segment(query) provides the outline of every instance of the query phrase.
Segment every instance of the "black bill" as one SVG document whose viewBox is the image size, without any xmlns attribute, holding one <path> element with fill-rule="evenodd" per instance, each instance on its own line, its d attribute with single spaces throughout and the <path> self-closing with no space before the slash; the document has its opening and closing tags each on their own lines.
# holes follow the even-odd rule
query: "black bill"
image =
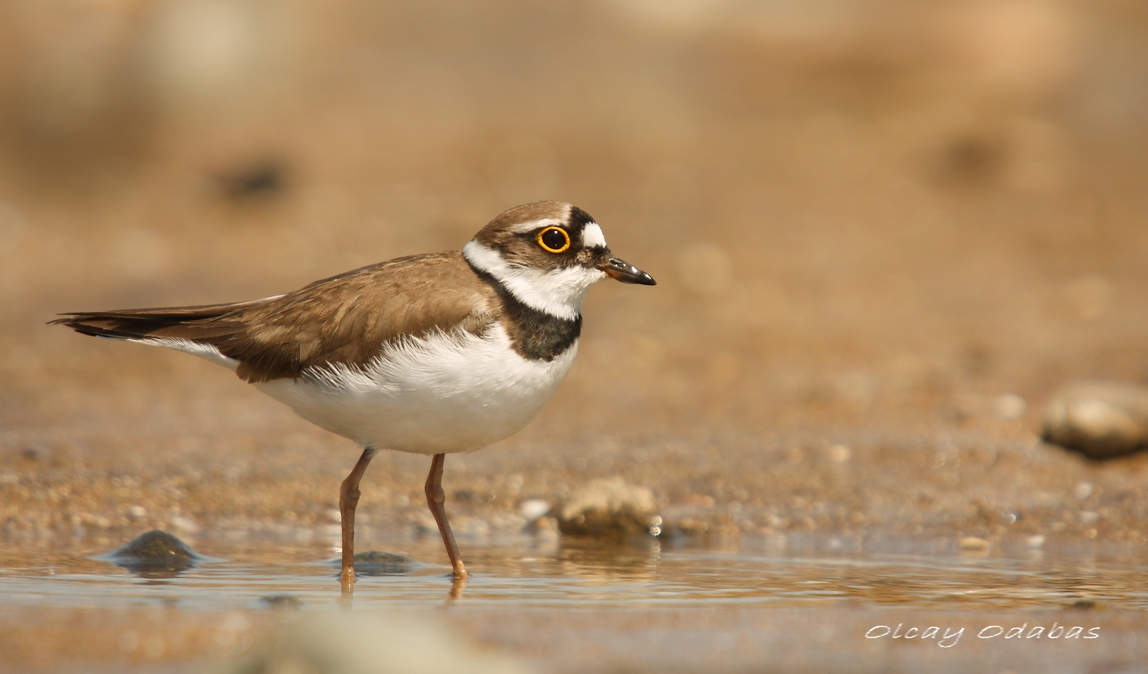
<svg viewBox="0 0 1148 674">
<path fill-rule="evenodd" d="M 647 273 L 642 271 L 636 267 L 614 256 L 610 256 L 598 265 L 598 268 L 605 272 L 609 276 L 614 279 L 625 283 L 647 285 L 656 285 L 655 280 Z"/>
</svg>

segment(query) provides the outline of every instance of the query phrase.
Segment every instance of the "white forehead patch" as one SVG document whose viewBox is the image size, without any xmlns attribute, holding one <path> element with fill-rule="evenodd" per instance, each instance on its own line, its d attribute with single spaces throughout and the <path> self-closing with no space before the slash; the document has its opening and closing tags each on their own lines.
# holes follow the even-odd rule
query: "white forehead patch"
<svg viewBox="0 0 1148 674">
<path fill-rule="evenodd" d="M 607 244 L 600 226 L 594 222 L 590 222 L 583 227 L 583 246 L 586 248 L 593 248 L 595 247 L 606 248 Z"/>
</svg>

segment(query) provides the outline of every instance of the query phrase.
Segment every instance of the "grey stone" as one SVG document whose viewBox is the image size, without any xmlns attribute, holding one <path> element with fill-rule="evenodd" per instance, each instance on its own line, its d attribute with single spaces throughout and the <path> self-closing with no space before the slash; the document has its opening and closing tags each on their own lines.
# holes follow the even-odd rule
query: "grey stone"
<svg viewBox="0 0 1148 674">
<path fill-rule="evenodd" d="M 297 610 L 303 607 L 303 601 L 294 595 L 286 594 L 270 594 L 259 598 L 260 603 L 269 608 L 283 610 Z"/>
<path fill-rule="evenodd" d="M 404 555 L 379 551 L 370 551 L 356 554 L 354 558 L 355 572 L 360 575 L 369 576 L 400 575 L 408 573 L 420 564 L 414 559 Z"/>
<path fill-rule="evenodd" d="M 142 577 L 155 578 L 169 578 L 191 568 L 204 559 L 176 536 L 160 530 L 153 530 L 139 536 L 123 546 L 98 558 L 105 561 L 109 561 Z"/>
<path fill-rule="evenodd" d="M 1044 419 L 1043 440 L 1077 451 L 1092 459 L 1102 459 L 1125 454 L 1144 448 L 1148 441 L 1148 388 L 1129 383 L 1117 382 L 1090 381 L 1069 384 L 1057 391 L 1047 406 Z"/>
<path fill-rule="evenodd" d="M 51 454 L 46 445 L 39 443 L 28 443 L 23 446 L 20 451 L 21 458 L 28 461 L 41 462 L 48 460 Z"/>
</svg>

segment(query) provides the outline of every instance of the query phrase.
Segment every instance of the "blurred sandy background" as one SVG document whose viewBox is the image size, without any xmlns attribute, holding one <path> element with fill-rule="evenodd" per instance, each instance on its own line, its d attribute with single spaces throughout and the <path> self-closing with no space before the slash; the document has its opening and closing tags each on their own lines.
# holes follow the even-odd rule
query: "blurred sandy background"
<svg viewBox="0 0 1148 674">
<path fill-rule="evenodd" d="M 487 534 L 519 534 L 524 498 L 554 503 L 592 478 L 617 475 L 653 490 L 664 518 L 663 547 L 702 533 L 721 547 L 751 535 L 780 548 L 803 535 L 865 552 L 907 538 L 952 554 L 971 536 L 973 555 L 1026 549 L 1143 559 L 1148 502 L 1148 456 L 1095 464 L 1037 440 L 1041 409 L 1062 381 L 1098 377 L 1144 382 L 1148 377 L 1148 8 L 1142 0 L 607 0 L 583 1 L 11 0 L 0 6 L 0 568 L 38 570 L 49 553 L 83 559 L 157 526 L 226 557 L 227 531 L 335 541 L 337 487 L 359 453 L 349 442 L 312 427 L 223 370 L 182 354 L 90 339 L 46 324 L 57 312 L 234 301 L 284 292 L 319 278 L 400 255 L 458 248 L 502 209 L 539 198 L 572 201 L 598 218 L 615 252 L 656 276 L 654 289 L 605 283 L 589 297 L 579 360 L 557 397 L 530 428 L 493 449 L 447 460 L 444 487 L 464 554 Z M 87 610 L 13 610 L 0 626 L 0 659 L 24 670 L 199 657 L 220 651 L 216 613 Z M 426 458 L 382 453 L 367 472 L 358 518 L 361 549 L 422 530 L 421 562 L 445 563 L 421 495 Z M 874 602 L 901 602 L 896 583 L 877 580 L 853 609 L 727 616 L 712 633 L 790 625 L 783 650 L 798 660 L 822 653 L 857 667 L 861 631 Z M 512 650 L 581 654 L 601 632 L 566 618 L 455 619 Z M 1135 577 L 1071 572 L 1051 582 L 1092 607 L 1108 583 L 1138 593 Z M 1103 619 L 1128 625 L 1096 658 L 1109 664 L 1142 640 L 1143 611 L 1106 605 Z M 168 637 L 158 656 L 121 653 L 128 628 Z M 654 644 L 637 620 L 619 630 L 625 664 L 632 644 Z M 809 642 L 808 620 L 852 634 L 830 645 Z"/>
<path fill-rule="evenodd" d="M 652 487 L 663 504 L 755 506 L 758 516 L 726 515 L 742 529 L 818 525 L 809 502 L 836 503 L 833 522 L 862 526 L 919 489 L 960 522 L 990 508 L 1044 507 L 1092 479 L 1116 481 L 1094 498 L 1141 494 L 1146 466 L 1135 458 L 1101 469 L 1035 443 L 1040 408 L 1055 385 L 1079 377 L 1148 378 L 1148 7 L 1138 1 L 606 0 L 595 2 L 328 2 L 74 0 L 0 4 L 0 445 L 8 492 L 1 519 L 8 532 L 165 523 L 182 512 L 204 526 L 218 515 L 325 522 L 357 449 L 304 423 L 220 369 L 180 354 L 87 339 L 46 323 L 56 312 L 241 300 L 281 292 L 351 268 L 405 254 L 459 248 L 496 213 L 521 202 L 554 198 L 578 203 L 602 223 L 614 251 L 657 277 L 656 289 L 604 284 L 588 300 L 581 355 L 565 386 L 537 423 L 499 449 L 448 461 L 447 482 L 510 508 L 519 496 L 558 497 L 583 478 L 616 473 Z M 422 459 L 392 456 L 371 467 L 362 507 L 419 509 Z M 990 505 L 968 511 L 977 488 Z"/>
</svg>

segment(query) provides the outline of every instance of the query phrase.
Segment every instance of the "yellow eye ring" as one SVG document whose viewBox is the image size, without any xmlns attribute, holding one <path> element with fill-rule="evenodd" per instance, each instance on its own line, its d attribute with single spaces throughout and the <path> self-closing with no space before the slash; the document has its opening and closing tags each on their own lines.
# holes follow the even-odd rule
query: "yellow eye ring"
<svg viewBox="0 0 1148 674">
<path fill-rule="evenodd" d="M 550 226 L 545 228 L 538 233 L 537 238 L 538 244 L 545 250 L 551 253 L 557 254 L 562 253 L 569 249 L 571 245 L 571 241 L 569 235 L 564 229 L 554 226 Z"/>
</svg>

